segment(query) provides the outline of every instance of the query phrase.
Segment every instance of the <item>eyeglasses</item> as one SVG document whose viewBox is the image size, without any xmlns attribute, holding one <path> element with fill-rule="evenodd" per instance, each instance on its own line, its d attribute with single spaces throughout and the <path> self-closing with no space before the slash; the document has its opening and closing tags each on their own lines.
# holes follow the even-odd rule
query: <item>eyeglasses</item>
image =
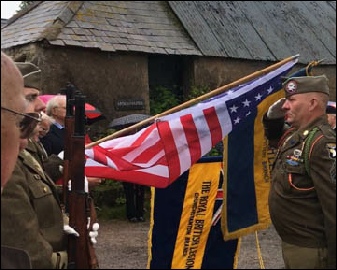
<svg viewBox="0 0 337 270">
<path fill-rule="evenodd" d="M 19 128 L 21 133 L 20 137 L 21 139 L 25 139 L 29 138 L 35 128 L 39 122 L 41 122 L 40 114 L 38 113 L 30 113 L 24 114 L 26 113 L 20 113 L 10 109 L 1 106 L 1 109 L 9 112 L 17 116 L 22 116 L 18 119 L 17 125 Z"/>
</svg>

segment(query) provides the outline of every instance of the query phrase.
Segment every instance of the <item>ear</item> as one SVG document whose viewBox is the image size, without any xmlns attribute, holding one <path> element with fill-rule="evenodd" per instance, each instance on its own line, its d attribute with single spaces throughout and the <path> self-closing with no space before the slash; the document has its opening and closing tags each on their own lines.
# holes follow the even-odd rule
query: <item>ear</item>
<svg viewBox="0 0 337 270">
<path fill-rule="evenodd" d="M 316 98 L 312 98 L 311 100 L 310 98 L 309 111 L 313 111 L 319 106 L 318 99 Z"/>
</svg>

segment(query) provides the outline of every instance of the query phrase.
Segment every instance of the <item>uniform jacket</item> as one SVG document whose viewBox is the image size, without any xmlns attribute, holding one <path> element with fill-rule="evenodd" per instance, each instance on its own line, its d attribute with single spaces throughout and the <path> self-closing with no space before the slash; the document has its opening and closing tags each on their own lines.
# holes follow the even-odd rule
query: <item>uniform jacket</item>
<svg viewBox="0 0 337 270">
<path fill-rule="evenodd" d="M 306 127 L 306 128 L 291 132 L 283 139 L 273 165 L 271 189 L 269 195 L 269 210 L 272 221 L 282 241 L 299 246 L 316 248 L 325 247 L 328 249 L 328 262 L 330 267 L 336 267 L 336 137 L 335 133 L 328 123 L 326 117 L 322 116 Z M 316 144 L 312 143 L 311 155 L 309 161 L 309 167 L 310 177 L 305 167 L 303 143 L 310 132 L 314 127 L 318 127 L 319 129 L 314 136 L 313 142 L 320 137 Z"/>
<path fill-rule="evenodd" d="M 42 138 L 41 137 L 41 142 L 43 145 L 49 157 L 52 154 L 58 155 L 60 152 L 64 150 L 65 140 L 65 128 L 61 129 L 57 127 L 57 126 L 53 124 L 50 128 L 49 132 Z"/>
<path fill-rule="evenodd" d="M 39 145 L 40 143 L 33 141 L 30 138 L 27 146 L 26 149 L 43 167 L 43 163 L 48 159 L 48 156 L 46 152 L 43 147 L 43 146 Z"/>
<path fill-rule="evenodd" d="M 58 156 L 53 154 L 49 156 L 47 154 L 41 142 L 39 142 L 29 141 L 28 145 L 26 149 L 41 165 L 43 169 L 48 176 L 52 179 L 54 183 L 61 177 L 62 177 L 62 174 L 59 168 L 60 164 L 62 167 L 64 163 L 63 159 L 59 158 Z"/>
<path fill-rule="evenodd" d="M 14 248 L 5 246 L 1 246 L 1 269 L 32 269 L 29 256 L 27 252 L 21 249 Z"/>
<path fill-rule="evenodd" d="M 1 198 L 1 239 L 2 245 L 6 245 L 24 249 L 28 252 L 31 259 L 32 267 L 37 268 L 49 269 L 53 268 L 52 259 L 52 253 L 66 250 L 66 236 L 63 230 L 63 216 L 61 208 L 57 198 L 55 186 L 51 179 L 43 173 L 41 166 L 38 163 L 26 150 L 20 152 L 12 177 L 3 190 Z"/>
</svg>

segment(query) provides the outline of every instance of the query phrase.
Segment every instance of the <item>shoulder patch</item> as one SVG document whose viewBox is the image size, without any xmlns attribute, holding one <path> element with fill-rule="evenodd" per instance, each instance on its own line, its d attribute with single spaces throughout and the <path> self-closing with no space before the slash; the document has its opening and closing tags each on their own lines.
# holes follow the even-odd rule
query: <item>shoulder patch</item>
<svg viewBox="0 0 337 270">
<path fill-rule="evenodd" d="M 326 145 L 327 151 L 328 149 L 329 157 L 332 159 L 336 159 L 336 143 L 327 143 Z"/>
<path fill-rule="evenodd" d="M 335 184 L 336 184 L 336 143 L 327 143 L 326 146 L 327 149 L 329 154 L 329 158 L 335 160 L 332 163 L 330 170 L 330 178 L 332 183 Z"/>
</svg>

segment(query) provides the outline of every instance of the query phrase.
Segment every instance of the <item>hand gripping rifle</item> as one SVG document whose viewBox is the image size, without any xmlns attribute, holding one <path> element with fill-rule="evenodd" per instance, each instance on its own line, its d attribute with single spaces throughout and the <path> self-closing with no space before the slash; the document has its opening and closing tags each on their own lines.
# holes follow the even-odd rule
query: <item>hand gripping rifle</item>
<svg viewBox="0 0 337 270">
<path fill-rule="evenodd" d="M 64 155 L 65 166 L 64 167 L 64 186 L 63 190 L 66 191 L 67 196 L 66 204 L 69 215 L 69 226 L 73 228 L 79 233 L 79 237 L 71 235 L 68 240 L 68 269 L 95 269 L 99 268 L 98 262 L 93 245 L 89 236 L 89 231 L 92 231 L 92 225 L 97 221 L 97 217 L 93 201 L 89 194 L 85 189 L 85 151 L 85 97 L 78 92 L 74 93 L 75 87 L 68 84 L 67 88 L 69 92 L 67 95 L 67 113 L 69 124 L 69 128 L 66 132 Z M 71 190 L 68 192 L 68 181 L 71 180 Z M 73 112 L 69 112 L 75 107 L 75 115 L 73 118 Z M 72 99 L 73 93 L 75 99 Z"/>
</svg>

